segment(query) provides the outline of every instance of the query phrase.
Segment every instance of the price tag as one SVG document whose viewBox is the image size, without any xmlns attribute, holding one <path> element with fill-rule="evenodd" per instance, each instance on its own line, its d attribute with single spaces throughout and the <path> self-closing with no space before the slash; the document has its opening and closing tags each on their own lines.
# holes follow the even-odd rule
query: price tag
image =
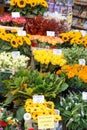
<svg viewBox="0 0 87 130">
<path fill-rule="evenodd" d="M 12 58 L 18 58 L 20 56 L 20 52 L 18 51 L 13 51 L 12 54 Z"/>
<path fill-rule="evenodd" d="M 52 115 L 48 116 L 38 116 L 38 128 L 41 129 L 49 129 L 54 128 L 54 116 Z"/>
<path fill-rule="evenodd" d="M 79 59 L 79 63 L 80 65 L 84 65 L 84 67 L 86 63 L 85 59 Z"/>
<path fill-rule="evenodd" d="M 82 99 L 86 101 L 87 101 L 87 92 L 83 92 L 82 95 Z"/>
<path fill-rule="evenodd" d="M 62 50 L 60 49 L 53 49 L 53 54 L 60 55 L 62 54 Z"/>
<path fill-rule="evenodd" d="M 33 103 L 44 103 L 44 95 L 34 95 L 33 98 Z"/>
<path fill-rule="evenodd" d="M 46 32 L 47 36 L 55 36 L 55 32 L 53 31 L 48 31 Z"/>
<path fill-rule="evenodd" d="M 18 36 L 26 36 L 26 31 L 20 30 L 18 30 Z"/>
<path fill-rule="evenodd" d="M 12 12 L 12 16 L 13 18 L 17 18 L 20 17 L 20 12 Z"/>
</svg>

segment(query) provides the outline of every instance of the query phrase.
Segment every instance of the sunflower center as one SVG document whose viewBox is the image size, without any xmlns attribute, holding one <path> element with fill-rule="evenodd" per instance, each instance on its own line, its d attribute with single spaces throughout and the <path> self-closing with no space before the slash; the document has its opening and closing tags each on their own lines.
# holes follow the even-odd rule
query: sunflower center
<svg viewBox="0 0 87 130">
<path fill-rule="evenodd" d="M 16 42 L 15 41 L 12 42 L 15 46 Z"/>
<path fill-rule="evenodd" d="M 23 5 L 24 3 L 24 1 L 20 1 L 20 4 Z"/>
</svg>

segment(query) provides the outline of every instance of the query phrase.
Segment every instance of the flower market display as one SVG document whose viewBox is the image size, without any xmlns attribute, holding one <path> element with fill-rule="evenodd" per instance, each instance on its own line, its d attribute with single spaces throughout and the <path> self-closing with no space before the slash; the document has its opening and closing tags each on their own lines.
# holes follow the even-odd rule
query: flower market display
<svg viewBox="0 0 87 130">
<path fill-rule="evenodd" d="M 86 106 L 87 98 L 87 34 L 80 31 L 69 30 L 69 12 L 71 16 L 71 9 L 66 11 L 65 7 L 61 12 L 61 14 L 58 14 L 59 8 L 59 1 L 43 0 L 10 0 L 10 4 L 8 8 L 8 12 L 0 14 L 0 26 L 4 26 L 19 27 L 23 30 L 0 28 L 0 130 L 28 130 L 34 128 L 34 130 L 39 129 L 39 117 L 43 118 L 47 116 L 52 116 L 53 118 L 54 129 L 61 130 L 86 130 L 87 126 L 86 121 L 87 123 L 87 104 Z M 34 96 L 40 97 L 34 103 Z M 31 118 L 28 125 L 28 114 Z M 44 102 L 41 101 L 41 97 L 44 97 Z M 13 18 L 12 13 L 17 13 Z M 27 118 L 25 121 L 25 113 Z M 55 11 L 52 11 L 52 7 Z M 49 130 L 51 129 L 49 124 Z M 58 5 L 54 5 L 57 3 Z M 84 97 L 84 93 L 86 94 Z M 44 129 L 46 129 L 44 125 Z"/>
<path fill-rule="evenodd" d="M 33 100 L 31 99 L 27 99 L 25 102 L 24 109 L 25 107 L 26 112 L 30 113 L 34 121 L 37 122 L 38 120 L 38 116 L 42 116 L 53 115 L 54 117 L 54 121 L 58 122 L 59 121 L 61 120 L 61 116 L 56 114 L 54 108 L 54 103 L 52 102 L 48 102 L 50 101 L 46 102 L 46 100 L 43 104 L 39 103 L 33 103 Z"/>
<path fill-rule="evenodd" d="M 15 1 L 17 0 L 11 0 L 10 2 L 10 6 L 9 11 L 14 12 L 21 12 L 19 13 L 23 16 L 36 15 L 40 14 L 43 15 L 43 13 L 47 11 L 48 4 L 46 0 L 30 0 L 24 1 L 26 0 L 21 0 Z"/>
</svg>

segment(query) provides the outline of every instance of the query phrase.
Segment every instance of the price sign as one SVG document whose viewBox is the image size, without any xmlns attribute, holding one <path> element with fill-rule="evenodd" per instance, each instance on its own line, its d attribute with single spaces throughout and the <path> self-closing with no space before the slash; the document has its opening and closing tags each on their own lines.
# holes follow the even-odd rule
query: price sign
<svg viewBox="0 0 87 130">
<path fill-rule="evenodd" d="M 26 36 L 26 31 L 20 30 L 18 30 L 18 36 Z"/>
<path fill-rule="evenodd" d="M 80 65 L 84 65 L 84 67 L 86 63 L 85 59 L 79 59 L 79 63 Z"/>
<path fill-rule="evenodd" d="M 82 99 L 86 101 L 87 101 L 87 92 L 83 92 L 82 95 Z"/>
<path fill-rule="evenodd" d="M 53 31 L 48 31 L 46 32 L 47 36 L 55 36 L 55 32 Z"/>
<path fill-rule="evenodd" d="M 48 116 L 38 116 L 38 129 L 49 129 L 54 128 L 54 116 L 52 115 Z"/>
<path fill-rule="evenodd" d="M 12 12 L 12 16 L 13 18 L 17 18 L 20 17 L 20 12 Z"/>
<path fill-rule="evenodd" d="M 53 49 L 53 54 L 60 55 L 62 54 L 62 50 L 60 49 Z"/>
<path fill-rule="evenodd" d="M 34 95 L 33 98 L 33 103 L 44 103 L 44 95 Z"/>
<path fill-rule="evenodd" d="M 20 52 L 18 51 L 13 51 L 12 54 L 12 58 L 18 58 L 20 56 Z"/>
</svg>

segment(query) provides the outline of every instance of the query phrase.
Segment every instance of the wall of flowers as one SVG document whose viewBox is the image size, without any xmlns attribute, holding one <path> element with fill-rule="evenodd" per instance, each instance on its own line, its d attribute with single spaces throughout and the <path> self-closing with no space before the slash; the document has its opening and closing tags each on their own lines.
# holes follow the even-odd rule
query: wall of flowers
<svg viewBox="0 0 87 130">
<path fill-rule="evenodd" d="M 58 128 L 62 127 L 62 129 L 67 130 L 65 129 L 72 130 L 82 130 L 87 128 L 86 122 L 87 118 L 87 112 L 86 114 L 87 109 L 86 98 L 84 98 L 84 92 L 86 95 L 87 87 L 87 34 L 83 35 L 80 31 L 68 31 L 68 26 L 64 23 L 66 22 L 65 18 L 60 20 L 56 20 L 56 18 L 50 18 L 44 17 L 44 12 L 48 11 L 48 4 L 46 0 L 18 0 L 20 1 L 11 0 L 10 4 L 9 13 L 0 16 L 0 27 L 1 25 L 0 32 L 0 129 L 3 130 L 16 130 L 14 129 L 21 130 L 28 130 L 29 127 L 34 127 L 35 130 L 37 130 L 38 124 L 38 116 L 51 116 L 52 114 L 55 123 L 59 123 Z M 33 98 L 34 95 L 39 95 L 45 98 L 43 103 L 38 102 L 34 103 Z M 26 113 L 30 113 L 33 123 L 26 123 Z M 11 12 L 20 12 L 20 17 L 13 18 Z M 9 29 L 9 25 L 11 27 L 16 27 L 18 28 L 22 26 L 23 30 Z M 54 35 L 51 34 L 47 35 L 47 31 L 56 33 Z M 60 114 L 55 113 L 55 109 L 59 110 Z M 2 27 L 8 26 L 8 30 Z M 19 35 L 18 31 L 21 31 L 21 34 Z"/>
</svg>

